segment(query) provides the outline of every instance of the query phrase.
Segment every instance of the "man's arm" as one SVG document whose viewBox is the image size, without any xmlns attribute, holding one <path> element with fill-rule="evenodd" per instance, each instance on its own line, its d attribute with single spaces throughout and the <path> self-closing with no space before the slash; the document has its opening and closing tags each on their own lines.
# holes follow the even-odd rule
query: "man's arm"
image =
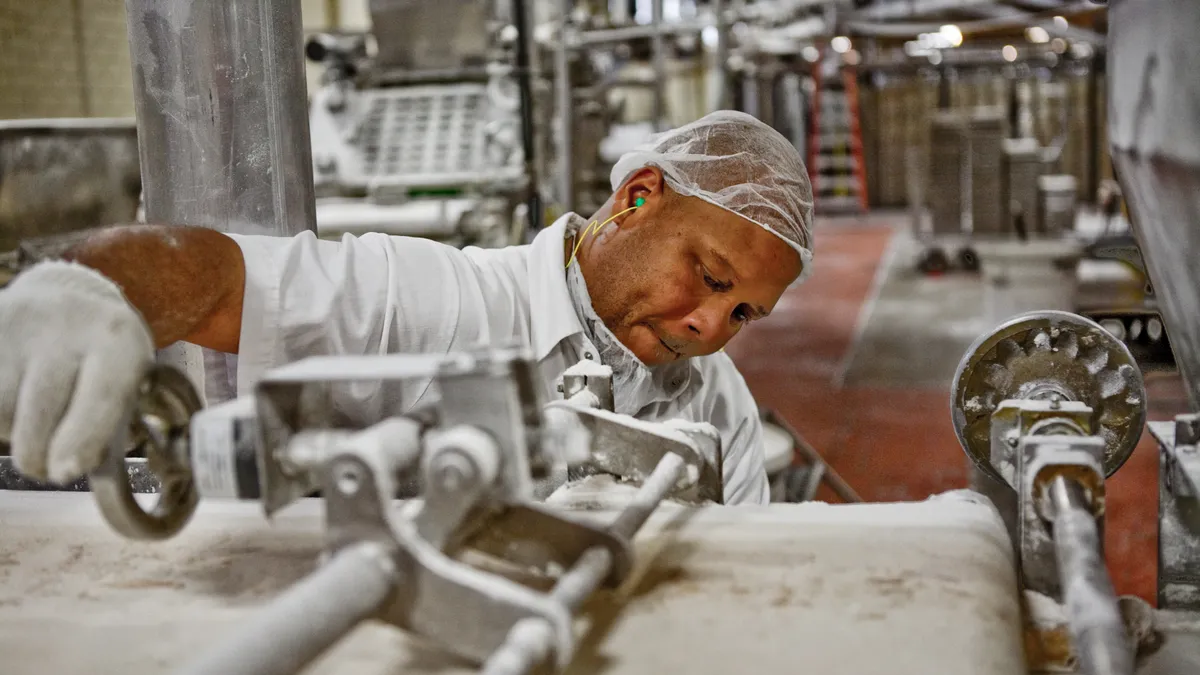
<svg viewBox="0 0 1200 675">
<path fill-rule="evenodd" d="M 709 422 L 717 428 L 721 437 L 725 505 L 741 504 L 762 505 L 770 502 L 770 488 L 766 473 L 762 426 L 757 405 L 747 385 L 731 359 L 724 353 L 704 357 L 704 395 L 700 397 L 699 408 L 695 413 L 697 421 Z"/>
<path fill-rule="evenodd" d="M 239 246 L 225 234 L 205 228 L 149 225 L 104 228 L 68 251 L 66 258 L 95 269 L 121 287 L 126 298 L 141 314 L 151 331 L 156 347 L 164 347 L 181 340 L 223 352 L 238 353 L 245 275 L 245 267 Z"/>
</svg>

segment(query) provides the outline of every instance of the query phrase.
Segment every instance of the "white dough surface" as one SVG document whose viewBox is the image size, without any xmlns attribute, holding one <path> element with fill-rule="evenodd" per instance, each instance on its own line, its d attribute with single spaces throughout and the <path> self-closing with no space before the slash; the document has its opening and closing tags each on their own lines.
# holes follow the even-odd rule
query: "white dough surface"
<svg viewBox="0 0 1200 675">
<path fill-rule="evenodd" d="M 690 508 L 670 503 L 661 507 L 636 539 L 638 566 L 628 584 L 591 602 L 591 612 L 580 622 L 581 646 L 570 673 L 728 675 L 801 672 L 828 675 L 1015 675 L 1025 673 L 1019 603 L 1007 536 L 996 512 L 959 492 L 918 503 L 853 505 L 819 504 Z M 164 543 L 129 543 L 106 527 L 87 494 L 0 492 L 0 674 L 145 675 L 166 673 L 237 627 L 256 608 L 313 567 L 320 544 L 321 505 L 313 499 L 291 506 L 268 525 L 254 504 L 205 503 L 183 534 Z M 456 675 L 474 670 L 386 626 L 366 624 L 305 672 L 334 675 Z M 591 511 L 588 515 L 610 520 L 612 511 Z"/>
</svg>

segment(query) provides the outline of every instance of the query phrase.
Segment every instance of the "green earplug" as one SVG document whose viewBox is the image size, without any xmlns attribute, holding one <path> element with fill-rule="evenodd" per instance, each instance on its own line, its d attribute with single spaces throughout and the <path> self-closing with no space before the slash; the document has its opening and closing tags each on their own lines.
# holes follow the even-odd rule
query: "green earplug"
<svg viewBox="0 0 1200 675">
<path fill-rule="evenodd" d="M 635 207 L 640 207 L 644 205 L 645 203 L 645 199 L 640 197 L 635 199 L 635 204 L 634 202 Z"/>
</svg>

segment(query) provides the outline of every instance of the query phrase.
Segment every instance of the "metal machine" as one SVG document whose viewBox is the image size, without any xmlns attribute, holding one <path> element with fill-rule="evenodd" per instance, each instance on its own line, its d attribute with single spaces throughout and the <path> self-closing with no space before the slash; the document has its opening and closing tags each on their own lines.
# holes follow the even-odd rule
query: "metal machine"
<svg viewBox="0 0 1200 675">
<path fill-rule="evenodd" d="M 107 462 L 87 479 L 107 522 L 128 538 L 154 540 L 173 536 L 186 525 L 201 497 L 256 500 L 269 516 L 298 499 L 319 491 L 326 507 L 325 559 L 319 570 L 279 598 L 232 641 L 204 654 L 186 673 L 295 673 L 364 620 L 376 617 L 432 641 L 492 673 L 524 673 L 548 659 L 562 666 L 573 656 L 572 616 L 597 587 L 618 584 L 632 565 L 629 541 L 662 500 L 721 501 L 721 458 L 716 430 L 706 424 L 641 422 L 612 412 L 611 370 L 587 361 L 563 373 L 561 401 L 542 404 L 533 381 L 535 362 L 516 349 L 440 356 L 322 357 L 298 362 L 267 375 L 253 397 L 201 410 L 196 392 L 179 372 L 163 366 L 149 374 L 129 431 L 114 440 Z M 386 382 L 427 379 L 437 388 L 439 403 L 362 429 L 344 427 L 328 400 L 332 389 L 381 378 Z M 544 496 L 566 481 L 568 465 L 640 484 L 639 492 L 606 528 L 584 524 L 534 500 L 536 477 Z M 415 508 L 398 512 L 392 505 L 406 475 L 420 480 L 422 500 Z M 157 501 L 147 510 L 133 497 L 139 483 L 157 482 Z M 143 452 L 145 461 L 126 466 L 130 440 Z M 533 590 L 539 581 L 553 585 L 549 593 Z M 310 613 L 323 617 L 318 626 L 304 620 Z M 515 570 L 525 577 L 524 584 L 509 578 Z"/>
<path fill-rule="evenodd" d="M 952 389 L 952 408 L 955 430 L 969 458 L 980 472 L 975 485 L 993 498 L 1010 530 L 1023 589 L 1056 599 L 1065 605 L 1081 668 L 1086 673 L 1133 673 L 1134 654 L 1104 562 L 1100 538 L 1105 510 L 1104 481 L 1126 461 L 1140 437 L 1145 419 L 1146 396 L 1140 373 L 1126 347 L 1102 327 L 1077 315 L 1061 312 L 1040 312 L 1016 317 L 975 342 L 961 362 Z"/>
<path fill-rule="evenodd" d="M 305 54 L 326 66 L 323 84 L 312 96 L 310 111 L 315 185 L 318 197 L 318 235 L 330 238 L 373 231 L 432 238 L 456 245 L 502 246 L 522 242 L 528 230 L 537 228 L 541 215 L 536 164 L 545 153 L 535 148 L 548 139 L 535 133 L 534 118 L 549 112 L 534 102 L 532 75 L 528 63 L 531 48 L 530 17 L 511 17 L 505 6 L 479 2 L 409 3 L 374 0 L 370 4 L 377 53 L 368 59 L 366 35 L 316 35 L 309 39 Z"/>
</svg>

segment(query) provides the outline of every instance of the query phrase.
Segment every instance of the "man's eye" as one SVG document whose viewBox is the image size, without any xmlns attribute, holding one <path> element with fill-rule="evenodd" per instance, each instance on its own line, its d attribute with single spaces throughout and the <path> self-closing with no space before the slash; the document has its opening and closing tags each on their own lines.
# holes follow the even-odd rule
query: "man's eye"
<svg viewBox="0 0 1200 675">
<path fill-rule="evenodd" d="M 731 284 L 717 280 L 709 274 L 705 273 L 704 278 L 706 285 L 715 292 L 721 292 L 729 290 Z"/>
</svg>

